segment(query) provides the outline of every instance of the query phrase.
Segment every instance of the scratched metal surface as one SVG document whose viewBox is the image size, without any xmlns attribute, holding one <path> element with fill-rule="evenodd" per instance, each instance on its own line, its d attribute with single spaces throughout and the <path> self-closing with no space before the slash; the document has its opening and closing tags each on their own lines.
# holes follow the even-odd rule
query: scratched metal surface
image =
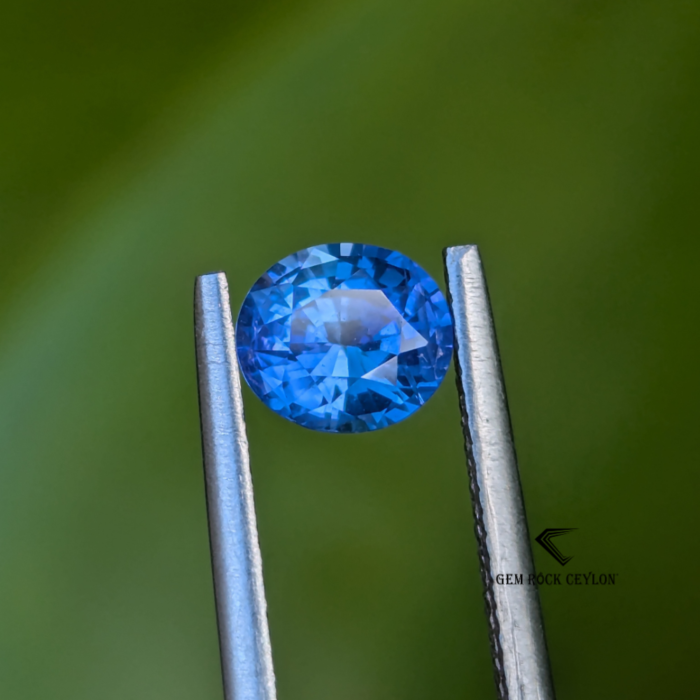
<svg viewBox="0 0 700 700">
<path fill-rule="evenodd" d="M 226 700 L 275 700 L 276 693 L 266 609 L 261 557 L 259 547 L 246 431 L 227 281 L 224 273 L 214 273 L 197 277 L 195 292 L 195 324 L 200 406 L 209 524 L 224 687 Z"/>
<path fill-rule="evenodd" d="M 526 518 L 495 331 L 485 279 L 477 246 L 448 247 L 445 252 L 445 265 L 449 296 L 455 322 L 457 379 L 475 519 L 475 527 L 485 595 L 497 689 L 500 700 L 553 700 L 554 694 L 537 588 L 533 585 L 495 585 L 497 574 L 522 574 L 525 580 L 534 570 Z"/>
</svg>

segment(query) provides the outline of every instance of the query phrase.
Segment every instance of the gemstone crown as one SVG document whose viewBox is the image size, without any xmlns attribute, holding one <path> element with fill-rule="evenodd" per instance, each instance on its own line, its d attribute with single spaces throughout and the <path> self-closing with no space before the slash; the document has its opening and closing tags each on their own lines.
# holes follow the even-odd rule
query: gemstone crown
<svg viewBox="0 0 700 700">
<path fill-rule="evenodd" d="M 290 255 L 269 269 L 251 288 L 238 315 L 236 337 L 240 367 L 249 386 L 264 403 L 285 418 L 308 428 L 328 432 L 363 432 L 383 428 L 403 420 L 423 405 L 439 386 L 448 368 L 453 346 L 452 321 L 448 305 L 436 282 L 422 268 L 401 253 L 370 245 L 342 243 L 314 246 Z"/>
</svg>

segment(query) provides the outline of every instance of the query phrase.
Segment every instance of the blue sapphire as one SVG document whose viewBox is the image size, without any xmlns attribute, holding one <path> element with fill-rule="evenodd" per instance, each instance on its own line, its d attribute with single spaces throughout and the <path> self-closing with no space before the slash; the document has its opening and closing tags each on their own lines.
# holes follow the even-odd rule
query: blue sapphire
<svg viewBox="0 0 700 700">
<path fill-rule="evenodd" d="M 315 246 L 290 255 L 269 269 L 252 287 L 243 304 L 237 321 L 236 336 L 240 366 L 250 387 L 265 404 L 284 417 L 310 429 L 331 432 L 361 432 L 379 429 L 399 422 L 419 409 L 434 394 L 449 366 L 453 343 L 452 321 L 448 305 L 436 282 L 417 264 L 400 253 L 370 245 L 344 243 Z"/>
</svg>

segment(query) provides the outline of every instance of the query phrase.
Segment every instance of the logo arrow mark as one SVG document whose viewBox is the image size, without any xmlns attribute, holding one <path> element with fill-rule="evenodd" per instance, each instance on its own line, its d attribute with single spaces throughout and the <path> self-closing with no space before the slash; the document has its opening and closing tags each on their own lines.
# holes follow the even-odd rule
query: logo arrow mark
<svg viewBox="0 0 700 700">
<path fill-rule="evenodd" d="M 554 544 L 551 540 L 556 537 L 567 534 L 577 529 L 578 528 L 562 528 L 558 529 L 550 528 L 546 528 L 540 535 L 536 537 L 536 541 L 555 559 L 563 566 L 567 564 L 573 557 L 571 556 L 564 556 Z"/>
</svg>

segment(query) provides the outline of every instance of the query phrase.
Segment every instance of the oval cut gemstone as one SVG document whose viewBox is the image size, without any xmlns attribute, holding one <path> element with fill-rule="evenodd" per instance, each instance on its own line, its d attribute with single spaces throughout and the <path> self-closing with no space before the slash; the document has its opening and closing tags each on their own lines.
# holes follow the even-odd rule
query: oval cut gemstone
<svg viewBox="0 0 700 700">
<path fill-rule="evenodd" d="M 417 264 L 400 253 L 370 245 L 343 243 L 315 246 L 292 254 L 269 269 L 253 286 L 243 303 L 237 322 L 236 337 L 240 366 L 247 382 L 261 400 L 280 415 L 307 428 L 330 432 L 362 432 L 387 427 L 413 414 L 436 390 L 448 369 L 453 345 L 452 321 L 448 305 L 436 282 Z"/>
</svg>

